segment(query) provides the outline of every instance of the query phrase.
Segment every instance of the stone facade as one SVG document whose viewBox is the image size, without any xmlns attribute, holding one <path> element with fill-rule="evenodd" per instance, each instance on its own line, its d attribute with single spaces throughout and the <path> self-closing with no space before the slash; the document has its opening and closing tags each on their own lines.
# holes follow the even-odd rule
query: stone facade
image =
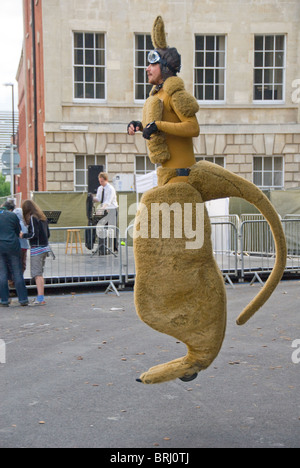
<svg viewBox="0 0 300 468">
<path fill-rule="evenodd" d="M 91 155 L 107 155 L 107 168 L 111 178 L 118 173 L 134 173 L 135 163 L 135 155 L 146 154 L 146 146 L 141 135 L 134 140 L 126 134 L 122 133 L 107 133 L 103 134 L 99 133 L 67 133 L 65 132 L 57 133 L 47 132 L 47 186 L 49 191 L 70 191 L 74 190 L 74 157 L 76 154 Z"/>
<path fill-rule="evenodd" d="M 283 1 L 259 0 L 222 2 L 215 0 L 164 2 L 159 1 L 143 2 L 127 1 L 125 10 L 123 0 L 109 1 L 72 0 L 72 9 L 68 2 L 59 0 L 48 0 L 43 3 L 43 35 L 45 72 L 45 118 L 44 129 L 46 140 L 46 182 L 48 191 L 74 190 L 75 155 L 105 155 L 110 179 L 117 173 L 133 173 L 135 169 L 135 156 L 147 154 L 145 142 L 140 134 L 130 138 L 126 133 L 127 123 L 133 119 L 141 119 L 143 102 L 134 101 L 134 34 L 149 34 L 156 14 L 162 14 L 165 21 L 169 44 L 178 48 L 182 56 L 182 77 L 189 92 L 193 92 L 194 34 L 226 34 L 226 96 L 224 102 L 218 104 L 200 103 L 198 118 L 201 130 L 200 136 L 194 140 L 195 154 L 200 157 L 223 156 L 225 167 L 249 180 L 253 180 L 253 156 L 282 156 L 284 160 L 284 189 L 300 187 L 300 119 L 299 102 L 295 100 L 295 80 L 300 79 L 300 36 L 299 32 L 300 4 L 297 0 L 288 2 Z M 73 99 L 73 86 L 72 39 L 74 31 L 102 32 L 106 34 L 106 99 L 102 102 L 78 102 Z M 287 38 L 284 103 L 258 104 L 253 102 L 253 43 L 255 34 L 284 34 Z"/>
<path fill-rule="evenodd" d="M 107 169 L 111 177 L 118 173 L 133 173 L 135 169 L 135 156 L 146 154 L 146 144 L 140 135 L 133 138 L 123 133 L 110 134 L 70 133 L 63 132 L 59 133 L 48 132 L 46 137 L 47 143 L 47 186 L 49 191 L 72 191 L 74 187 L 74 154 L 107 154 Z M 252 181 L 253 173 L 253 156 L 257 155 L 262 156 L 283 156 L 285 163 L 284 177 L 285 183 L 285 188 L 294 188 L 300 186 L 300 134 L 229 134 L 201 135 L 194 141 L 195 157 L 224 156 L 225 168 L 240 175 L 248 180 Z"/>
<path fill-rule="evenodd" d="M 300 186 L 300 134 L 276 134 L 272 133 L 264 134 L 242 134 L 202 135 L 195 141 L 195 154 L 201 156 L 224 156 L 226 169 L 238 174 L 250 181 L 253 179 L 253 156 L 282 156 L 284 159 L 284 189 L 295 188 Z"/>
</svg>

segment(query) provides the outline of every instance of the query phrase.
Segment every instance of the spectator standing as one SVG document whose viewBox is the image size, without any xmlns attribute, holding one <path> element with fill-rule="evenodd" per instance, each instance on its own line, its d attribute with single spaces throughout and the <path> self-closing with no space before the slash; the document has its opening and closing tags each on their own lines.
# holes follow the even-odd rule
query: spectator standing
<svg viewBox="0 0 300 468">
<path fill-rule="evenodd" d="M 9 273 L 11 273 L 15 286 L 20 304 L 23 306 L 28 306 L 28 295 L 23 275 L 21 257 L 21 249 L 19 239 L 21 229 L 17 215 L 11 212 L 16 208 L 12 201 L 7 201 L 0 209 L 0 296 L 1 298 L 0 307 L 9 307 L 9 290 L 8 285 Z"/>
<path fill-rule="evenodd" d="M 27 251 L 28 251 L 30 247 L 29 242 L 28 240 L 24 238 L 20 238 L 21 254 L 23 273 L 25 272 L 27 264 Z M 22 209 L 21 208 L 17 208 L 13 211 L 17 216 L 21 227 L 21 231 L 24 235 L 28 233 L 28 229 L 24 222 Z"/>
<path fill-rule="evenodd" d="M 24 220 L 28 227 L 28 233 L 22 233 L 22 239 L 28 239 L 30 243 L 30 253 L 31 277 L 34 278 L 37 288 L 37 297 L 33 304 L 36 305 L 44 305 L 46 304 L 44 296 L 44 280 L 43 275 L 46 258 L 51 250 L 48 243 L 50 235 L 47 219 L 45 215 L 35 202 L 28 200 L 24 200 L 22 207 Z"/>
</svg>

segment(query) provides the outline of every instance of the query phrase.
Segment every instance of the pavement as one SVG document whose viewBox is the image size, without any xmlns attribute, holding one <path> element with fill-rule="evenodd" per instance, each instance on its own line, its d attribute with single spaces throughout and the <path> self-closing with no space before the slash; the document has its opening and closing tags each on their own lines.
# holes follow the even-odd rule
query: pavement
<svg viewBox="0 0 300 468">
<path fill-rule="evenodd" d="M 236 317 L 260 289 L 260 285 L 236 284 L 234 290 L 230 285 L 226 286 L 228 301 L 228 324 L 226 336 L 221 352 L 209 369 L 200 373 L 197 379 L 188 383 L 178 380 L 158 385 L 144 385 L 134 380 L 151 366 L 185 355 L 185 345 L 166 335 L 156 332 L 140 321 L 135 312 L 132 291 L 121 291 L 119 298 L 113 291 L 105 295 L 103 291 L 80 292 L 71 289 L 46 296 L 47 306 L 20 308 L 14 300 L 10 309 L 0 308 L 0 338 L 6 349 L 5 363 L 0 365 L 0 448 L 83 448 L 177 450 L 197 448 L 295 448 L 300 446 L 299 376 L 300 366 L 300 281 L 283 281 L 267 303 L 246 325 L 239 327 L 235 324 Z"/>
</svg>

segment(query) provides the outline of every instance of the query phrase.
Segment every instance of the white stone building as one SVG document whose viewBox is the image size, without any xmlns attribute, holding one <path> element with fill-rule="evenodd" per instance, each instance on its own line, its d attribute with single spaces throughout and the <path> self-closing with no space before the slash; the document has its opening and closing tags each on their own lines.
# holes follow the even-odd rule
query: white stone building
<svg viewBox="0 0 300 468">
<path fill-rule="evenodd" d="M 42 8 L 44 83 L 46 186 L 47 191 L 87 191 L 88 165 L 103 164 L 111 179 L 118 173 L 144 173 L 154 168 L 147 157 L 145 142 L 141 135 L 132 138 L 126 134 L 127 123 L 133 119 L 141 119 L 143 104 L 149 90 L 145 73 L 147 52 L 152 48 L 150 34 L 154 19 L 160 13 L 164 18 L 169 45 L 177 48 L 182 57 L 182 77 L 188 90 L 199 100 L 200 110 L 197 115 L 200 126 L 200 136 L 194 140 L 196 158 L 207 158 L 248 179 L 265 189 L 286 189 L 300 187 L 300 2 L 279 0 L 173 0 L 167 1 L 147 0 L 43 0 Z"/>
</svg>

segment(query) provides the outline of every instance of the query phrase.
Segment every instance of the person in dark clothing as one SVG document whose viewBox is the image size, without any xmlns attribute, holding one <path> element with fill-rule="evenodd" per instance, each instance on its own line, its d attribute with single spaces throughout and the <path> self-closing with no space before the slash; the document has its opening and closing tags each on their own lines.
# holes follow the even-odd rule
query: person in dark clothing
<svg viewBox="0 0 300 468">
<path fill-rule="evenodd" d="M 21 251 L 19 239 L 19 235 L 21 230 L 19 221 L 17 216 L 12 212 L 15 207 L 13 202 L 7 201 L 0 209 L 0 296 L 1 298 L 0 307 L 9 307 L 9 291 L 8 284 L 9 274 L 11 273 L 13 278 L 19 301 L 22 306 L 28 306 L 28 296 L 23 274 L 21 258 Z"/>
<path fill-rule="evenodd" d="M 46 258 L 51 250 L 48 243 L 50 235 L 47 218 L 37 204 L 30 200 L 25 200 L 22 206 L 24 220 L 28 227 L 28 234 L 22 233 L 21 237 L 29 240 L 30 244 L 31 274 L 32 278 L 34 278 L 37 288 L 37 297 L 33 305 L 44 305 L 46 304 L 44 296 L 44 280 L 43 275 Z"/>
</svg>

